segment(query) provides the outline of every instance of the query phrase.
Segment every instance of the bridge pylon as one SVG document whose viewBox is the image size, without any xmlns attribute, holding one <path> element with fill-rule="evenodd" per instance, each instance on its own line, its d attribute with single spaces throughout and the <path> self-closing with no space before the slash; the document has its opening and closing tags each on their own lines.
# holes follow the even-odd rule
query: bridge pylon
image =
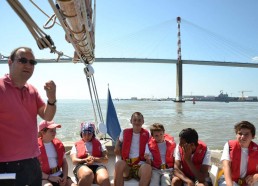
<svg viewBox="0 0 258 186">
<path fill-rule="evenodd" d="M 178 41 L 177 46 L 178 44 L 178 50 L 177 55 L 178 53 L 178 58 L 176 66 L 177 70 L 176 77 L 176 97 L 175 102 L 186 102 L 183 99 L 182 93 L 183 91 L 183 79 L 182 70 L 183 66 L 182 64 L 181 47 L 181 37 L 180 28 L 181 18 L 179 17 L 177 17 L 178 29 Z"/>
</svg>

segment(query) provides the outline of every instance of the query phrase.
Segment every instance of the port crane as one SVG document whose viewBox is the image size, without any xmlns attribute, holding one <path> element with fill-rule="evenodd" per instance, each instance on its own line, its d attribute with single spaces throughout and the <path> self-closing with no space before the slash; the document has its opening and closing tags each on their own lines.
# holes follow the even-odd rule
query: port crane
<svg viewBox="0 0 258 186">
<path fill-rule="evenodd" d="M 247 92 L 251 92 L 253 91 L 243 90 L 238 92 L 241 92 L 241 98 L 243 101 L 244 97 L 244 93 Z"/>
</svg>

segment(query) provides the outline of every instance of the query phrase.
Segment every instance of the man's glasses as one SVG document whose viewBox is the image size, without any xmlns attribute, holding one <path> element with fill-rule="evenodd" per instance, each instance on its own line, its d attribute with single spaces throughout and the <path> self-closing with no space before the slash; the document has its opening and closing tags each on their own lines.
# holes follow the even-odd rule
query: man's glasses
<svg viewBox="0 0 258 186">
<path fill-rule="evenodd" d="M 17 61 L 23 64 L 25 64 L 29 62 L 30 64 L 34 66 L 35 65 L 37 64 L 37 61 L 33 60 L 28 60 L 27 58 L 21 57 L 23 58 L 16 59 Z"/>
</svg>

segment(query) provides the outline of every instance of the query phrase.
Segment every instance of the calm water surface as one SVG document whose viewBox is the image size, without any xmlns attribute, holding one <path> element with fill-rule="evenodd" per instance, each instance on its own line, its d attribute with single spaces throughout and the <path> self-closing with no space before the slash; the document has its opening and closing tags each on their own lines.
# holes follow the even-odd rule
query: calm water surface
<svg viewBox="0 0 258 186">
<path fill-rule="evenodd" d="M 175 103 L 171 101 L 135 101 L 121 100 L 119 101 L 113 100 L 116 109 L 121 128 L 131 127 L 130 120 L 131 114 L 136 111 L 141 112 L 144 116 L 145 122 L 144 127 L 148 128 L 152 123 L 159 122 L 165 126 L 166 132 L 174 136 L 176 141 L 178 142 L 178 135 L 181 130 L 188 127 L 195 128 L 199 134 L 199 138 L 208 144 L 209 148 L 213 150 L 222 149 L 224 144 L 227 140 L 235 138 L 235 135 L 233 127 L 238 121 L 247 120 L 253 123 L 258 130 L 258 103 L 254 102 L 225 103 L 223 102 L 196 102 L 196 104 L 192 104 L 192 102 L 179 103 Z M 94 115 L 91 103 L 89 100 L 59 100 L 57 106 L 57 112 L 54 120 L 62 125 L 62 128 L 57 130 L 57 137 L 64 141 L 75 141 L 79 139 L 79 131 L 80 123 L 84 121 L 94 121 Z M 105 122 L 106 114 L 106 100 L 101 100 L 100 102 L 104 120 Z M 257 136 L 254 141 L 258 142 Z"/>
</svg>

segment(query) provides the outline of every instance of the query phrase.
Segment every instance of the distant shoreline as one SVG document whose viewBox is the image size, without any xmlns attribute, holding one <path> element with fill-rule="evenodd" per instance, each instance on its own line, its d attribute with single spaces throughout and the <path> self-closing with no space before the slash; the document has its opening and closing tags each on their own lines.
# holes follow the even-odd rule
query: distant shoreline
<svg viewBox="0 0 258 186">
<path fill-rule="evenodd" d="M 111 99 L 114 101 L 112 102 L 121 101 L 175 101 L 175 98 L 141 98 L 137 99 L 125 98 L 118 99 L 120 98 Z M 239 103 L 246 102 L 258 102 L 258 100 L 244 100 L 230 101 L 220 100 L 222 101 L 216 100 L 198 100 L 198 99 L 194 101 L 197 102 L 241 102 Z M 92 101 L 89 99 L 72 98 L 71 98 L 60 98 L 59 101 Z M 191 99 L 184 99 L 185 102 L 193 102 L 193 100 Z M 100 99 L 100 101 L 107 101 L 107 99 Z"/>
</svg>

